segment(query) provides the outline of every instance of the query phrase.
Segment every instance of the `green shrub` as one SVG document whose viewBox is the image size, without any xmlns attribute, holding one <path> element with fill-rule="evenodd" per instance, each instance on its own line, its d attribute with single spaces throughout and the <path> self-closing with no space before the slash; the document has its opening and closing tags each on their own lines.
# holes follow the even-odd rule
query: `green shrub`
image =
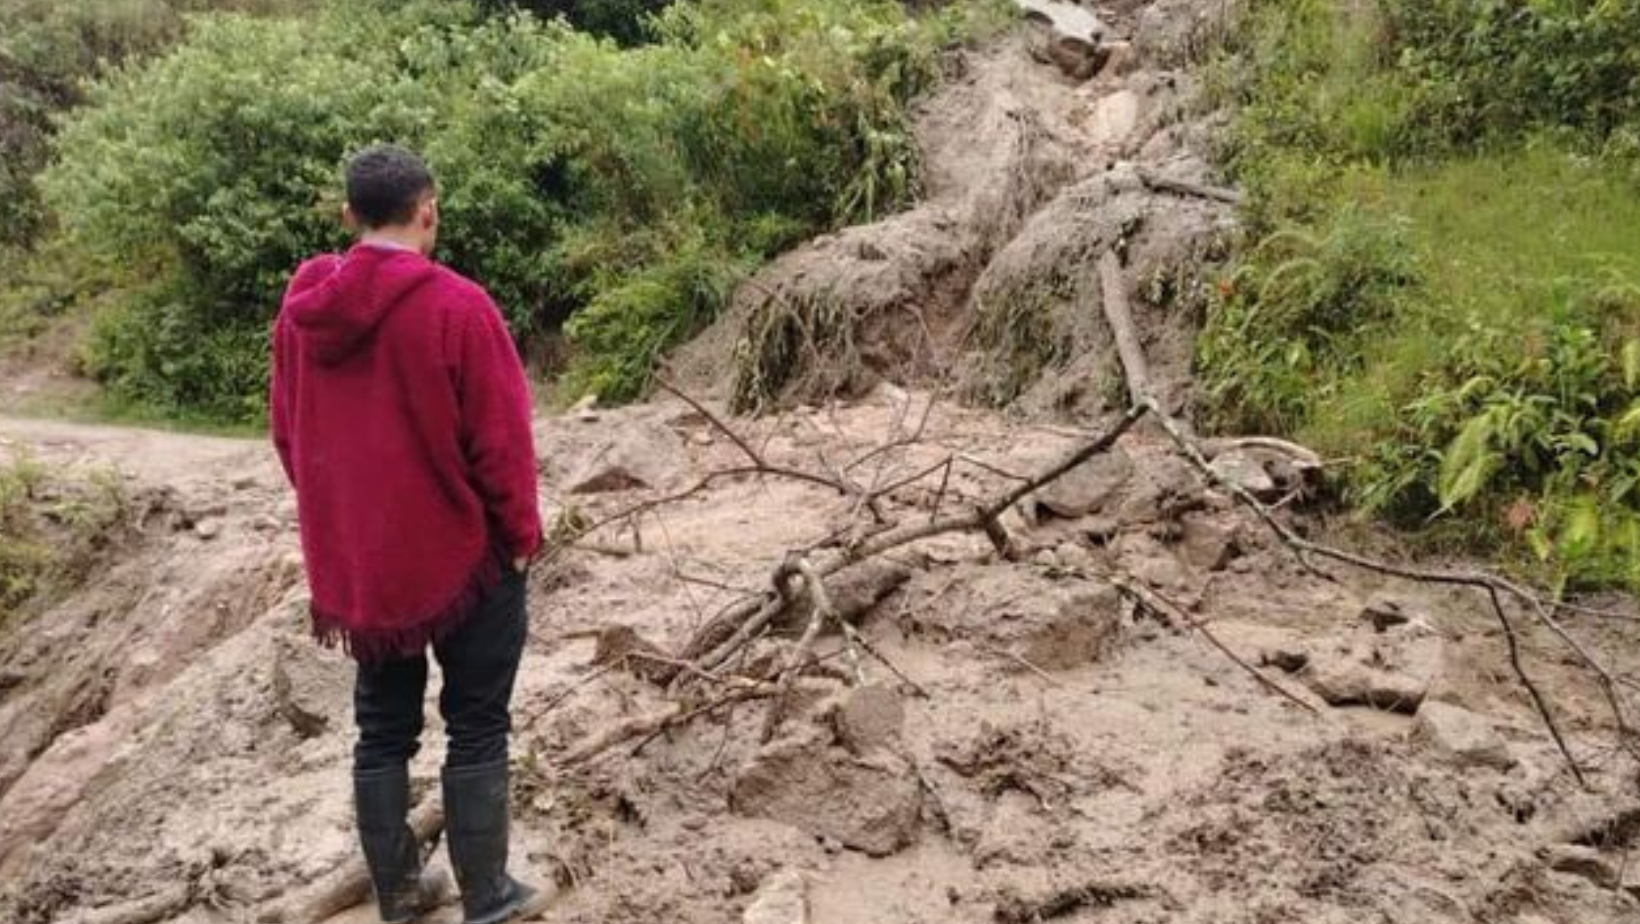
<svg viewBox="0 0 1640 924">
<path fill-rule="evenodd" d="M 577 29 L 595 35 L 611 38 L 626 46 L 635 45 L 650 37 L 649 24 L 651 19 L 668 5 L 669 0 L 483 0 L 480 5 L 488 11 L 503 13 L 520 8 L 547 20 L 562 18 Z"/>
<path fill-rule="evenodd" d="M 54 116 L 83 101 L 82 82 L 122 63 L 165 50 L 185 32 L 185 14 L 207 9 L 268 13 L 292 11 L 310 5 L 309 0 L 0 0 L 0 127 L 0 236 L 0 246 L 31 245 L 48 220 L 33 179 L 49 158 Z"/>
<path fill-rule="evenodd" d="M 955 18 L 915 21 L 888 0 L 720 0 L 671 8 L 654 21 L 655 43 L 630 49 L 526 17 L 483 18 L 462 3 L 355 4 L 298 22 L 226 16 L 203 19 L 173 55 L 100 84 L 61 136 L 61 156 L 42 182 L 72 239 L 104 259 L 161 267 L 148 291 L 97 324 L 91 366 L 116 394 L 179 411 L 254 420 L 265 372 L 264 334 L 288 272 L 304 255 L 344 243 L 335 222 L 339 169 L 349 151 L 375 140 L 398 140 L 423 150 L 441 179 L 444 259 L 490 286 L 520 336 L 539 337 L 585 310 L 571 325 L 572 385 L 626 398 L 643 390 L 656 354 L 711 319 L 738 273 L 810 232 L 893 209 L 915 192 L 915 152 L 904 113 L 908 99 L 929 84 Z"/>
<path fill-rule="evenodd" d="M 1197 348 L 1206 419 L 1217 427 L 1293 434 L 1333 459 L 1347 498 L 1399 525 L 1531 554 L 1558 582 L 1640 582 L 1640 502 L 1636 499 L 1640 305 L 1640 46 L 1640 4 L 1582 0 L 1255 0 L 1230 50 L 1213 64 L 1209 84 L 1217 98 L 1238 110 L 1225 148 L 1232 170 L 1250 192 L 1244 218 L 1256 242 L 1224 281 Z"/>
</svg>

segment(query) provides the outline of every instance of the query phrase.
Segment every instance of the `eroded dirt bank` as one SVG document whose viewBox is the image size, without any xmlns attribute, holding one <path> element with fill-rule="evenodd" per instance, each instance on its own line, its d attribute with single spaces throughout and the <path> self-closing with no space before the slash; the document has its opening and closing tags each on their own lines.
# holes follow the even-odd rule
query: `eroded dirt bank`
<svg viewBox="0 0 1640 924">
<path fill-rule="evenodd" d="M 800 891 L 816 924 L 1015 921 L 1626 921 L 1640 912 L 1624 861 L 1640 829 L 1634 765 L 1610 751 L 1598 694 L 1550 637 L 1528 630 L 1525 654 L 1592 771 L 1589 792 L 1573 784 L 1508 669 L 1501 637 L 1479 598 L 1339 574 L 1334 582 L 1307 573 L 1249 517 L 1202 483 L 1155 434 L 1140 433 L 1008 517 L 1021 560 L 1001 561 L 981 536 L 949 535 L 906 548 L 856 621 L 864 637 L 929 695 L 919 697 L 871 658 L 861 687 L 849 677 L 806 683 L 777 739 L 758 744 L 765 705 L 750 702 L 567 771 L 554 760 L 591 733 L 665 703 L 665 690 L 627 670 L 591 667 L 600 630 L 623 624 L 670 650 L 742 588 L 760 588 L 780 556 L 853 521 L 857 499 L 783 479 L 729 479 L 639 520 L 639 552 L 630 530 L 605 534 L 603 552 L 574 552 L 536 571 L 516 744 L 519 853 L 533 873 L 564 888 L 554 921 L 731 921 L 784 888 Z M 0 644 L 6 772 L 0 788 L 3 919 L 43 923 L 144 899 L 173 902 L 157 921 L 244 921 L 349 858 L 349 665 L 307 640 L 289 504 L 267 448 L 256 444 L 9 421 L 0 436 L 54 465 L 129 465 L 132 488 L 164 486 L 168 504 L 78 592 L 11 629 Z M 542 421 L 548 495 L 595 517 L 738 463 L 740 451 L 684 404 L 662 404 Z M 860 404 L 738 425 L 772 464 L 803 467 L 856 458 L 921 416 L 927 398 L 886 388 Z M 995 471 L 1031 471 L 1065 450 L 1077 437 L 937 404 L 920 442 L 860 471 L 886 485 L 955 449 Z M 1218 638 L 1318 709 L 1315 715 L 1267 691 L 1197 634 L 1159 623 L 1113 589 L 1107 574 L 1127 574 L 1188 607 Z M 976 464 L 957 468 L 941 503 L 968 504 L 1005 487 L 1008 479 Z M 1576 624 L 1614 664 L 1640 640 L 1625 622 Z M 924 480 L 884 499 L 888 518 L 925 517 L 937 483 Z M 415 776 L 431 793 L 439 754 L 436 720 Z M 839 665 L 841 640 L 827 635 L 817 651 Z"/>
</svg>

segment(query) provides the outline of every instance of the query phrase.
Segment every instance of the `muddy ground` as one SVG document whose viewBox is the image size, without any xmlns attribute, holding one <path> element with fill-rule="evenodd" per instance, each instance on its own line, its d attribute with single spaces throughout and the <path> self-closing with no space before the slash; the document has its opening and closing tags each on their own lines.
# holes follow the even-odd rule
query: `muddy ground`
<svg viewBox="0 0 1640 924">
<path fill-rule="evenodd" d="M 792 873 L 816 924 L 1023 921 L 1586 922 L 1640 920 L 1640 873 L 1626 867 L 1640 824 L 1634 764 L 1612 751 L 1598 692 L 1550 636 L 1528 629 L 1524 654 L 1591 774 L 1586 792 L 1571 780 L 1509 670 L 1496 623 L 1477 597 L 1335 572 L 1331 582 L 1305 572 L 1256 522 L 1198 479 L 1155 433 L 1140 433 L 1008 517 L 1022 560 L 1001 561 L 981 536 L 949 535 L 904 548 L 888 592 L 857 619 L 864 637 L 928 694 L 920 697 L 870 657 L 855 678 L 807 680 L 779 737 L 760 746 L 763 703 L 746 704 L 566 771 L 554 759 L 597 729 L 665 703 L 665 690 L 622 669 L 594 675 L 595 631 L 622 624 L 670 650 L 719 607 L 762 585 L 781 555 L 853 521 L 856 499 L 785 479 L 731 479 L 602 538 L 602 551 L 574 551 L 533 572 L 532 636 L 518 689 L 515 798 L 521 867 L 561 890 L 551 920 L 572 922 L 732 922 Z M 120 465 L 132 491 L 163 498 L 84 586 L 9 629 L 0 647 L 5 764 L 0 767 L 0 919 L 42 923 L 179 889 L 186 898 L 160 920 L 243 921 L 349 858 L 349 663 L 308 640 L 290 503 L 268 448 L 257 443 L 8 420 L 0 439 L 62 469 Z M 539 433 L 550 505 L 599 515 L 738 463 L 740 451 L 686 405 L 660 404 L 542 420 Z M 921 416 L 927 397 L 887 388 L 856 404 L 737 424 L 772 463 L 808 467 L 857 457 Z M 919 445 L 866 462 L 859 474 L 886 484 L 955 449 L 995 470 L 1032 471 L 1066 451 L 1078 436 L 936 404 Z M 1270 692 L 1189 628 L 1157 622 L 1111 587 L 1120 573 L 1183 603 L 1215 636 L 1317 710 L 1314 714 Z M 1637 626 L 1586 619 L 1574 629 L 1615 664 L 1631 665 Z M 967 464 L 948 483 L 943 505 L 970 504 L 1006 487 L 1006 477 Z M 938 484 L 925 480 L 894 493 L 884 510 L 894 520 L 926 516 Z M 432 792 L 441 749 L 434 715 L 415 770 L 419 791 Z M 571 493 L 586 481 L 624 490 Z M 837 656 L 842 641 L 824 637 L 819 652 Z"/>
<path fill-rule="evenodd" d="M 1006 517 L 1018 554 L 1004 561 L 980 535 L 948 534 L 896 550 L 886 568 L 851 579 L 854 624 L 904 678 L 827 634 L 817 648 L 832 674 L 805 678 L 774 741 L 759 743 L 766 703 L 744 703 L 566 769 L 559 758 L 593 733 L 668 703 L 663 687 L 595 658 L 618 625 L 671 652 L 721 608 L 762 589 L 785 553 L 862 524 L 858 499 L 781 477 L 733 477 L 603 532 L 532 572 L 532 636 L 519 682 L 514 781 L 519 871 L 559 891 L 550 920 L 609 924 L 1015 922 L 1516 922 L 1526 924 L 1640 921 L 1640 777 L 1614 739 L 1598 688 L 1565 646 L 1519 612 L 1523 656 L 1589 777 L 1576 784 L 1512 673 L 1496 618 L 1472 592 L 1410 585 L 1337 568 L 1308 572 L 1255 519 L 1204 483 L 1155 430 L 1142 429 Z M 916 210 L 813 242 L 770 265 L 715 328 L 676 358 L 674 373 L 719 412 L 735 399 L 787 411 L 734 424 L 770 463 L 886 486 L 957 453 L 952 479 L 921 478 L 889 493 L 880 514 L 903 524 L 990 498 L 1085 438 L 1085 430 L 1020 421 L 1056 419 L 1094 428 L 1123 397 L 1090 266 L 1117 251 L 1157 382 L 1172 407 L 1187 408 L 1195 291 L 1235 228 L 1230 203 L 1156 188 L 1147 175 L 1210 185 L 1211 114 L 1194 107 L 1190 71 L 1230 5 L 1210 0 L 1102 5 L 1104 51 L 1079 63 L 1041 32 L 964 56 L 918 117 L 929 193 Z M 259 442 L 0 418 L 0 458 L 25 451 L 64 480 L 114 471 L 133 512 L 87 571 L 0 628 L 0 922 L 253 922 L 354 857 L 349 788 L 351 664 L 309 640 L 292 502 L 269 448 Z M 546 515 L 595 519 L 743 462 L 741 450 L 686 404 L 666 401 L 540 419 Z M 1335 527 L 1275 459 L 1247 453 L 1224 462 L 1307 534 L 1394 549 L 1393 539 Z M 774 308 L 845 318 L 849 336 L 827 340 L 779 382 L 757 379 Z M 1568 626 L 1630 684 L 1640 624 L 1569 614 Z M 436 793 L 440 722 L 430 713 L 428 743 L 414 767 L 418 795 Z M 1116 587 L 1120 581 L 1178 602 L 1189 616 L 1163 620 Z M 1275 695 L 1187 623 L 1192 619 L 1293 697 Z M 883 383 L 884 378 L 943 383 L 941 400 Z M 925 420 L 920 440 L 848 465 Z M 7 401 L 38 389 L 37 377 L 3 376 Z M 370 922 L 370 908 L 353 907 L 332 920 Z M 778 632 L 751 653 L 784 652 Z"/>
</svg>

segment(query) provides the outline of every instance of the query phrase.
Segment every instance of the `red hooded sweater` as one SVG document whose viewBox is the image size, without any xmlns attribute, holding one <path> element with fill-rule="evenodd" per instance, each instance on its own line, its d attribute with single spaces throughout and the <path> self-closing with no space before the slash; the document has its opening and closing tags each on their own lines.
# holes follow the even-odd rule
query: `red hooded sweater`
<svg viewBox="0 0 1640 924">
<path fill-rule="evenodd" d="M 529 392 L 519 357 L 498 309 L 480 286 L 414 252 L 361 243 L 342 255 L 324 255 L 305 262 L 291 280 L 274 330 L 271 415 L 274 443 L 295 491 L 315 634 L 328 645 L 340 640 L 359 661 L 419 652 L 458 624 L 500 576 L 510 559 L 534 555 L 542 540 Z"/>
</svg>

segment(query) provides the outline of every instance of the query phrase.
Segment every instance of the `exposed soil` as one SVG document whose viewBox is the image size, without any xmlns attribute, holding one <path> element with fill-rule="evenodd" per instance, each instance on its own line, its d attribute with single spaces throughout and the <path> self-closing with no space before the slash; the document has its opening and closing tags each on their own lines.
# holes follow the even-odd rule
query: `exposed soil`
<svg viewBox="0 0 1640 924">
<path fill-rule="evenodd" d="M 518 695 L 515 798 L 521 865 L 563 891 L 552 920 L 581 922 L 736 921 L 766 882 L 796 871 L 817 924 L 997 921 L 1628 921 L 1640 913 L 1625 859 L 1640 828 L 1635 767 L 1610 751 L 1598 694 L 1549 637 L 1528 631 L 1525 656 L 1592 769 L 1592 791 L 1573 785 L 1510 673 L 1495 625 L 1477 598 L 1340 574 L 1334 583 L 1307 574 L 1250 518 L 1201 484 L 1151 435 L 1124 439 L 1121 455 L 1010 520 L 1025 560 L 1001 562 L 979 536 L 930 539 L 897 556 L 904 582 L 857 617 L 864 636 L 931 695 L 919 699 L 870 659 L 864 688 L 816 678 L 795 698 L 781 736 L 760 747 L 763 704 L 746 704 L 564 773 L 551 759 L 592 731 L 664 703 L 665 690 L 625 671 L 608 671 L 541 713 L 593 669 L 596 630 L 619 624 L 670 650 L 737 591 L 760 585 L 782 553 L 847 522 L 855 499 L 781 479 L 727 481 L 642 521 L 641 553 L 573 552 L 533 574 L 533 627 Z M 165 486 L 171 507 L 76 591 L 24 619 L 0 640 L 0 731 L 7 745 L 0 800 L 1 919 L 39 923 L 185 886 L 186 902 L 158 920 L 238 921 L 349 858 L 349 664 L 308 641 L 290 505 L 269 449 L 253 442 L 7 421 L 0 435 L 55 465 L 124 465 L 133 487 Z M 684 405 L 660 404 L 541 421 L 548 495 L 596 515 L 736 463 L 738 450 Z M 800 466 L 856 455 L 920 412 L 924 398 L 886 389 L 857 404 L 740 424 L 773 463 Z M 896 457 L 882 484 L 956 445 L 1002 470 L 1031 470 L 1068 448 L 1074 436 L 937 405 L 921 445 Z M 1419 720 L 1386 708 L 1323 706 L 1311 677 L 1364 669 L 1473 714 L 1503 758 L 1412 731 Z M 1266 668 L 1322 712 L 1317 718 L 1269 692 L 1207 644 L 1136 614 L 1099 574 L 1121 569 L 1186 603 L 1243 657 L 1287 665 Z M 563 494 L 572 473 L 656 439 L 678 450 L 638 488 Z M 1632 624 L 1580 622 L 1575 627 L 1615 664 L 1640 641 Z M 999 476 L 962 468 L 944 503 L 982 499 L 1006 484 Z M 919 516 L 934 486 L 924 482 L 892 496 L 889 517 Z M 414 769 L 420 789 L 431 792 L 441 749 L 433 732 Z M 370 921 L 363 907 L 337 920 Z"/>
<path fill-rule="evenodd" d="M 762 588 L 785 553 L 860 522 L 858 500 L 789 478 L 727 478 L 538 566 L 532 576 L 532 633 L 518 687 L 514 784 L 517 872 L 559 890 L 549 920 L 590 924 L 1068 922 L 1497 922 L 1575 924 L 1640 920 L 1640 774 L 1614 741 L 1598 688 L 1556 638 L 1522 618 L 1522 655 L 1590 776 L 1587 789 L 1574 783 L 1513 674 L 1495 618 L 1476 595 L 1300 566 L 1257 520 L 1199 479 L 1158 434 L 1142 430 L 1007 515 L 1019 556 L 1004 561 L 980 535 L 951 534 L 909 545 L 835 595 L 865 640 L 928 694 L 921 697 L 874 658 L 853 667 L 839 637 L 822 636 L 816 652 L 837 672 L 802 679 L 774 740 L 760 744 L 766 703 L 744 703 L 566 770 L 556 759 L 589 735 L 669 702 L 664 687 L 611 663 L 612 649 L 675 651 L 721 607 Z M 1146 176 L 1205 183 L 1212 117 L 1194 111 L 1187 69 L 1222 27 L 1224 4 L 1211 0 L 1108 3 L 1098 60 L 1072 60 L 1053 33 L 1009 40 L 970 58 L 918 117 L 929 187 L 919 208 L 805 245 L 760 274 L 720 325 L 678 358 L 678 375 L 727 401 L 794 405 L 790 413 L 734 423 L 770 463 L 824 472 L 917 425 L 931 399 L 880 380 L 937 380 L 1026 416 L 935 403 L 919 442 L 857 466 L 854 478 L 886 486 L 958 449 L 974 461 L 889 493 L 881 514 L 900 523 L 983 501 L 1062 454 L 1084 434 L 1019 419 L 1095 415 L 1122 399 L 1092 265 L 1111 248 L 1121 257 L 1156 382 L 1173 407 L 1186 405 L 1194 291 L 1234 225 L 1227 203 L 1158 189 Z M 0 418 L 0 452 L 20 446 L 60 472 L 116 468 L 146 511 L 91 572 L 0 628 L 0 922 L 247 922 L 352 859 L 350 663 L 309 640 L 292 502 L 269 446 L 256 442 Z M 548 515 L 595 519 L 742 462 L 741 451 L 689 406 L 664 402 L 541 419 L 538 428 Z M 1169 597 L 1310 709 L 1274 694 L 1187 627 L 1156 620 L 1112 584 L 1115 573 Z M 1630 671 L 1640 622 L 1567 616 L 1574 632 L 1609 663 Z M 428 742 L 412 768 L 419 796 L 436 793 L 441 723 L 430 713 Z M 781 342 L 789 312 L 839 322 L 810 345 Z M 1330 525 L 1295 496 L 1280 515 L 1314 536 Z M 776 382 L 754 357 L 796 358 Z M 761 639 L 749 657 L 777 657 L 790 642 Z M 374 921 L 363 905 L 331 921 Z"/>
<path fill-rule="evenodd" d="M 1214 0 L 1100 4 L 1086 8 L 1055 0 L 1024 3 L 1034 22 L 1015 38 L 952 60 L 950 80 L 919 107 L 916 126 L 926 189 L 915 208 L 819 238 L 774 261 L 739 290 L 729 312 L 673 360 L 680 375 L 697 389 L 718 391 L 742 409 L 859 395 L 883 378 L 903 384 L 955 380 L 969 400 L 1045 414 L 1090 415 L 1122 406 L 1123 396 L 1094 267 L 1101 254 L 1112 249 L 1120 256 L 1160 395 L 1177 408 L 1188 399 L 1191 333 L 1199 326 L 1205 275 L 1226 256 L 1235 224 L 1229 203 L 1154 187 L 1154 178 L 1202 183 L 1212 178 L 1209 141 L 1220 117 L 1201 108 L 1190 70 L 1235 6 Z M 722 375 L 729 356 L 734 375 Z"/>
</svg>

